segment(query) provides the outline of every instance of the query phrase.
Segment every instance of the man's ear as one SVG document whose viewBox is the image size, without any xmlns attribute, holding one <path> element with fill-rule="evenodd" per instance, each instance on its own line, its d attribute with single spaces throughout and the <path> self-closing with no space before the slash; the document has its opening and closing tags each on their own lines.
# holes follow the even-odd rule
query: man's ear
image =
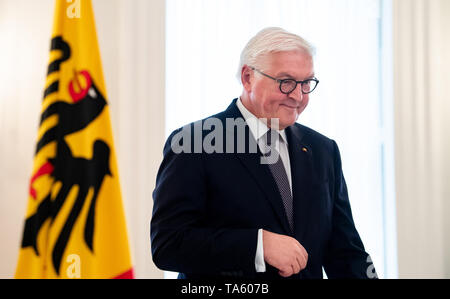
<svg viewBox="0 0 450 299">
<path fill-rule="evenodd" d="M 241 82 L 245 90 L 249 92 L 251 89 L 254 78 L 253 77 L 253 71 L 248 65 L 244 65 L 242 68 L 241 73 Z"/>
</svg>

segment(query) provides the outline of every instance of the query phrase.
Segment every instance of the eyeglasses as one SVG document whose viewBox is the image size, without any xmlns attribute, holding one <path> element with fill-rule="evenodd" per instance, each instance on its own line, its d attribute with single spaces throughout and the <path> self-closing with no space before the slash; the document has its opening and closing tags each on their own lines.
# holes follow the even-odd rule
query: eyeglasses
<svg viewBox="0 0 450 299">
<path fill-rule="evenodd" d="M 307 80 L 301 81 L 297 81 L 293 79 L 278 79 L 270 76 L 253 67 L 249 67 L 253 70 L 279 83 L 281 83 L 280 84 L 279 88 L 281 92 L 285 94 L 289 94 L 295 90 L 298 84 L 301 84 L 301 89 L 303 94 L 308 94 L 314 91 L 317 86 L 319 82 L 319 80 L 315 78 L 305 79 Z"/>
</svg>

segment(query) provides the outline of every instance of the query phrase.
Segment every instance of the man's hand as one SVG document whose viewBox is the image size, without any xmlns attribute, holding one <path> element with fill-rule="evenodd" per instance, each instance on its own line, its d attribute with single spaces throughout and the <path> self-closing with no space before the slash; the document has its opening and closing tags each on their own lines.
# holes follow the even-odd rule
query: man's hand
<svg viewBox="0 0 450 299">
<path fill-rule="evenodd" d="M 263 230 L 263 240 L 264 260 L 269 264 L 279 270 L 279 274 L 283 277 L 288 277 L 298 273 L 306 267 L 308 258 L 308 255 L 304 247 L 295 239 L 286 235 L 282 235 Z"/>
</svg>

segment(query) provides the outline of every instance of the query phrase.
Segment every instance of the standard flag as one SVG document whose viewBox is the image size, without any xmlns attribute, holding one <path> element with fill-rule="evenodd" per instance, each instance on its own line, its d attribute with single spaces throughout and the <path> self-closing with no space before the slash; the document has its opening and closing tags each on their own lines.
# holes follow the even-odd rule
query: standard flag
<svg viewBox="0 0 450 299">
<path fill-rule="evenodd" d="M 56 0 L 50 57 L 42 107 L 33 169 L 30 181 L 28 204 L 21 247 L 16 272 L 16 278 L 133 278 L 133 274 L 114 146 L 111 127 L 109 109 L 96 33 L 91 0 L 76 0 L 69 3 L 65 0 Z"/>
</svg>

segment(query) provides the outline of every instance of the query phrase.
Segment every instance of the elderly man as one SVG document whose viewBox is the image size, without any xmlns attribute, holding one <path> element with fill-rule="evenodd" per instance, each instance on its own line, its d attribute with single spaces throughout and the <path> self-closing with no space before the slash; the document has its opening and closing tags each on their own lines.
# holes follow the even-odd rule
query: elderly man
<svg viewBox="0 0 450 299">
<path fill-rule="evenodd" d="M 329 278 L 371 278 L 377 276 L 354 225 L 338 148 L 334 141 L 296 122 L 308 104 L 310 95 L 320 82 L 315 77 L 311 46 L 302 38 L 279 28 L 266 28 L 251 39 L 242 52 L 238 75 L 243 87 L 242 94 L 223 112 L 173 132 L 166 142 L 163 161 L 159 170 L 153 195 L 154 205 L 151 223 L 151 240 L 153 260 L 159 268 L 180 273 L 180 278 L 221 277 L 266 278 L 323 278 L 322 267 Z M 214 150 L 204 147 L 209 144 Z"/>
</svg>

